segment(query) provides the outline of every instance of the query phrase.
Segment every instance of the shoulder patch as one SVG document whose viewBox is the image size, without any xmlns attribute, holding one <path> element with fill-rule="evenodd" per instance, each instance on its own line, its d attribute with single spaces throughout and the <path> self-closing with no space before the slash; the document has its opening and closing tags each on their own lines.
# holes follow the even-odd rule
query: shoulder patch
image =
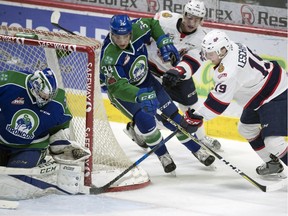
<svg viewBox="0 0 288 216">
<path fill-rule="evenodd" d="M 108 65 L 111 64 L 112 64 L 113 60 L 113 58 L 112 57 L 107 55 L 107 56 L 104 57 L 104 63 Z"/>
<path fill-rule="evenodd" d="M 173 17 L 172 16 L 172 14 L 167 12 L 163 12 L 165 13 L 162 13 L 162 17 L 167 18 Z"/>
<path fill-rule="evenodd" d="M 223 72 L 225 68 L 223 64 L 224 63 L 220 63 L 219 67 L 218 68 L 218 72 L 221 73 Z"/>
</svg>

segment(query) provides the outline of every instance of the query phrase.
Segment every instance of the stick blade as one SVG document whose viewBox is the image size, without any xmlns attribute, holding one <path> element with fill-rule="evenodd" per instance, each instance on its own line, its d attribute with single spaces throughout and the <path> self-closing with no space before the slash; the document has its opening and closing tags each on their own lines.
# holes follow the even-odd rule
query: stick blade
<svg viewBox="0 0 288 216">
<path fill-rule="evenodd" d="M 58 24 L 61 14 L 60 11 L 56 10 L 52 13 L 51 18 L 51 20 L 50 20 L 52 24 Z"/>
<path fill-rule="evenodd" d="M 103 193 L 107 192 L 106 191 L 106 188 L 102 187 L 97 188 L 99 187 L 91 187 L 90 190 L 90 194 L 93 195 L 97 195 Z"/>
</svg>

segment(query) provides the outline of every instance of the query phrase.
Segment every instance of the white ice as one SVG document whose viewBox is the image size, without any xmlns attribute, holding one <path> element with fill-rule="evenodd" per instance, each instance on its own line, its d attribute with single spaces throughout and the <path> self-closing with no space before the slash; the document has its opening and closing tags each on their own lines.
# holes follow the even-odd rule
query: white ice
<svg viewBox="0 0 288 216">
<path fill-rule="evenodd" d="M 75 196 L 53 195 L 36 199 L 21 201 L 17 210 L 10 210 L 0 209 L 0 216 L 10 215 L 15 216 L 62 216 L 67 215 L 72 216 L 81 215 L 90 216 L 94 215 L 117 216 L 145 216 L 149 215 L 154 216 L 235 216 L 287 216 L 287 187 L 274 192 L 266 193 L 261 191 L 222 162 L 216 159 L 216 170 L 212 170 L 199 163 L 191 153 L 174 138 L 167 143 L 167 147 L 174 160 L 177 165 L 176 173 L 176 177 L 164 173 L 161 165 L 156 156 L 152 155 L 144 160 L 140 166 L 149 173 L 151 180 L 151 184 L 144 188 L 131 191 L 108 193 L 97 195 L 79 195 Z M 224 139 L 217 139 L 221 142 L 224 152 L 218 152 L 221 156 L 249 176 L 264 185 L 273 184 L 277 182 L 275 179 L 268 179 L 259 178 L 255 172 L 255 168 L 262 163 L 258 156 L 250 147 L 248 143 L 228 140 Z M 133 143 L 122 131 L 125 125 L 113 123 L 112 128 L 117 133 L 117 137 L 121 146 L 125 149 L 127 155 L 134 161 L 138 160 L 145 152 Z M 167 136 L 170 132 L 164 131 L 163 135 Z"/>
</svg>

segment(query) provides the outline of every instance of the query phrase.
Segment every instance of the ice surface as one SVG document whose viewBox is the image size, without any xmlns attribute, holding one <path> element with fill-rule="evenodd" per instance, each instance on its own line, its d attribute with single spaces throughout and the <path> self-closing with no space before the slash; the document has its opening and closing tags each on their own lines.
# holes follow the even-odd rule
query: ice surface
<svg viewBox="0 0 288 216">
<path fill-rule="evenodd" d="M 177 166 L 176 173 L 176 177 L 164 173 L 163 169 L 157 157 L 153 154 L 141 163 L 141 167 L 145 169 L 149 174 L 151 179 L 151 184 L 144 188 L 132 191 L 108 193 L 99 195 L 86 195 L 70 196 L 52 195 L 38 199 L 21 201 L 17 210 L 0 210 L 0 216 L 10 215 L 15 216 L 48 216 L 81 215 L 90 216 L 94 215 L 117 216 L 145 216 L 149 215 L 154 216 L 231 216 L 287 216 L 288 212 L 287 205 L 287 187 L 278 191 L 267 193 L 261 191 L 222 162 L 216 159 L 216 170 L 210 169 L 199 163 L 191 153 L 174 138 L 166 144 Z M 220 155 L 243 172 L 263 185 L 267 185 L 275 183 L 274 179 L 266 180 L 259 178 L 255 172 L 255 168 L 263 162 L 258 156 L 250 147 L 248 143 L 219 139 L 225 152 L 219 152 Z M 145 152 L 133 143 L 121 130 L 126 126 L 122 124 L 113 123 L 112 128 L 116 131 L 119 142 L 133 162 L 139 159 Z M 170 132 L 164 131 L 163 135 L 167 136 Z"/>
</svg>

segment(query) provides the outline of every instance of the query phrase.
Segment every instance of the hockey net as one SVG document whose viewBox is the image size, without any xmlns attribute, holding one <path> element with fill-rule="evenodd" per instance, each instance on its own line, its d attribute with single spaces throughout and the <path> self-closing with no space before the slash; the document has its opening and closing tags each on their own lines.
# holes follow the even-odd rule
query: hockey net
<svg viewBox="0 0 288 216">
<path fill-rule="evenodd" d="M 100 187 L 113 179 L 128 167 L 133 164 L 123 151 L 113 133 L 105 111 L 100 85 L 99 78 L 98 65 L 100 53 L 100 42 L 90 38 L 75 35 L 44 31 L 27 29 L 15 27 L 0 26 L 0 71 L 11 70 L 19 71 L 23 70 L 32 72 L 49 67 L 53 69 L 57 76 L 59 86 L 65 89 L 68 105 L 73 117 L 72 123 L 70 127 L 75 140 L 83 145 L 89 147 L 92 153 L 92 157 L 86 161 L 83 169 L 84 173 L 84 181 L 86 186 L 92 186 Z M 114 184 L 109 191 L 127 190 L 146 186 L 150 181 L 146 172 L 138 166 L 132 170 Z"/>
</svg>

